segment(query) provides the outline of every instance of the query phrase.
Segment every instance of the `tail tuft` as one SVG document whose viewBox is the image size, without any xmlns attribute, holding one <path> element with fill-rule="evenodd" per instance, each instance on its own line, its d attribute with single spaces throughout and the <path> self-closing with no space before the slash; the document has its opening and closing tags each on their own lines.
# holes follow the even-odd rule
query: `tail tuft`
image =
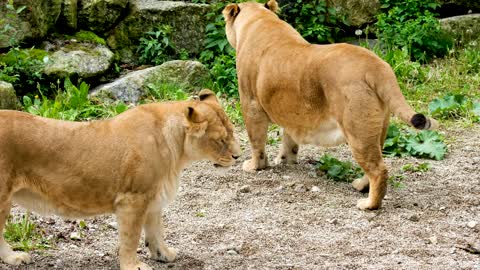
<svg viewBox="0 0 480 270">
<path fill-rule="evenodd" d="M 421 130 L 425 129 L 429 129 L 431 125 L 430 120 L 426 118 L 423 114 L 418 114 L 418 113 L 412 116 L 410 123 L 417 129 L 421 129 Z"/>
</svg>

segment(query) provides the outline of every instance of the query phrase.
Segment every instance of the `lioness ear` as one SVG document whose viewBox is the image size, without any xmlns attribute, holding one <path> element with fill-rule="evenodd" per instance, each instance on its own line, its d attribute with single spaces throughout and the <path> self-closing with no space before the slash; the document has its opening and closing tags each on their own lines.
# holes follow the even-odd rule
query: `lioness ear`
<svg viewBox="0 0 480 270">
<path fill-rule="evenodd" d="M 269 9 L 270 10 L 275 13 L 278 13 L 279 12 L 279 8 L 278 3 L 274 0 L 270 0 L 266 3 L 265 4 L 265 8 Z"/>
<path fill-rule="evenodd" d="M 239 4 L 228 4 L 224 9 L 222 12 L 223 15 L 225 19 L 235 18 L 238 14 L 240 11 L 240 7 L 237 5 Z"/>
<path fill-rule="evenodd" d="M 187 120 L 185 124 L 187 134 L 197 137 L 200 137 L 204 135 L 206 130 L 208 126 L 208 121 L 205 121 L 200 113 L 192 107 L 188 106 L 185 112 L 186 120 Z"/>
<path fill-rule="evenodd" d="M 198 96 L 199 96 L 200 101 L 213 102 L 218 103 L 218 100 L 214 92 L 209 89 L 205 89 L 201 90 Z"/>
</svg>

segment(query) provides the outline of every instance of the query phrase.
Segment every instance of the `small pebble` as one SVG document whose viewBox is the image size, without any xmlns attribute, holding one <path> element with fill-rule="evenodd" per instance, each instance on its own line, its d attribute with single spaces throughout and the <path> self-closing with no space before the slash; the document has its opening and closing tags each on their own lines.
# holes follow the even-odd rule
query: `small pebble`
<svg viewBox="0 0 480 270">
<path fill-rule="evenodd" d="M 81 240 L 81 236 L 79 232 L 72 232 L 70 235 L 70 239 L 73 240 Z"/>
<path fill-rule="evenodd" d="M 230 255 L 237 255 L 238 254 L 237 251 L 233 250 L 235 249 L 229 249 L 231 250 L 227 250 L 227 254 Z"/>
<path fill-rule="evenodd" d="M 473 221 L 471 221 L 467 223 L 467 225 L 468 227 L 473 229 L 474 228 L 477 226 L 477 222 Z"/>
<path fill-rule="evenodd" d="M 240 186 L 239 192 L 244 193 L 249 193 L 251 191 L 250 186 L 246 185 L 245 185 L 241 187 Z"/>
<path fill-rule="evenodd" d="M 314 192 L 320 192 L 320 188 L 317 186 L 312 186 L 311 191 Z"/>
<path fill-rule="evenodd" d="M 438 209 L 441 211 L 443 211 L 447 209 L 445 208 L 447 207 L 443 206 Z"/>
<path fill-rule="evenodd" d="M 299 185 L 296 185 L 294 190 L 297 192 L 302 193 L 306 192 L 307 190 L 305 186 L 306 185 L 301 184 L 297 184 Z"/>
<path fill-rule="evenodd" d="M 118 225 L 117 222 L 113 221 L 113 222 L 108 223 L 109 227 L 113 228 L 114 229 L 118 229 Z"/>
<path fill-rule="evenodd" d="M 414 222 L 418 222 L 419 220 L 419 219 L 418 215 L 414 214 L 412 214 L 408 216 L 407 219 Z"/>
<path fill-rule="evenodd" d="M 291 177 L 287 175 L 285 175 L 281 177 L 285 180 L 287 180 L 291 178 Z"/>
<path fill-rule="evenodd" d="M 336 219 L 327 219 L 326 221 L 331 224 L 336 225 L 338 224 L 338 220 Z"/>
</svg>

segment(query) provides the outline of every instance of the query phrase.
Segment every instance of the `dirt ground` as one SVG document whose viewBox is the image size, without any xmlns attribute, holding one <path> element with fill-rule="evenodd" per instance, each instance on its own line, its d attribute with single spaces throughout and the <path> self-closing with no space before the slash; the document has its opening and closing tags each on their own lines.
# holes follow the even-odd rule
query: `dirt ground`
<svg viewBox="0 0 480 270">
<path fill-rule="evenodd" d="M 326 152 L 342 160 L 352 160 L 347 146 L 326 149 L 311 146 L 301 147 L 298 165 L 281 166 L 250 174 L 241 171 L 241 164 L 249 155 L 248 149 L 236 166 L 226 170 L 215 169 L 209 162 L 195 163 L 183 173 L 178 197 L 165 211 L 168 244 L 180 251 L 176 262 L 167 264 L 149 261 L 143 239 L 138 252 L 140 257 L 156 269 L 469 269 L 480 270 L 480 255 L 471 253 L 468 249 L 480 248 L 480 127 L 445 132 L 449 145 L 449 153 L 444 161 L 429 161 L 431 170 L 420 173 L 404 172 L 403 187 L 390 186 L 382 209 L 375 211 L 360 211 L 355 206 L 358 199 L 367 196 L 354 190 L 349 183 L 329 181 L 321 172 L 316 172 L 312 162 Z M 116 253 L 117 243 L 116 223 L 113 217 L 108 216 L 85 220 L 88 228 L 81 230 L 82 240 L 70 240 L 70 232 L 80 231 L 78 222 L 63 220 L 57 217 L 45 218 L 33 216 L 54 244 L 51 249 L 32 251 L 32 264 L 15 268 L 0 263 L 0 269 L 119 269 Z M 419 164 L 426 161 L 413 158 L 385 158 L 391 175 L 398 174 L 402 165 L 409 163 Z M 279 145 L 268 146 L 270 161 L 274 157 Z M 241 132 L 242 145 L 249 149 L 245 132 Z M 23 213 L 24 209 L 14 208 L 16 215 Z"/>
</svg>

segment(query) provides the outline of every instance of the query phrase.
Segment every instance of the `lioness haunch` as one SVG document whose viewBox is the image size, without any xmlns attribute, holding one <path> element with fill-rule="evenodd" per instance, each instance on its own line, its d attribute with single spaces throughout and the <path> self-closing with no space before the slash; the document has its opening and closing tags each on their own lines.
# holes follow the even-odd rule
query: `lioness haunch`
<svg viewBox="0 0 480 270">
<path fill-rule="evenodd" d="M 88 122 L 71 122 L 47 119 L 16 111 L 0 111 L 0 232 L 2 232 L 13 202 L 35 211 L 45 214 L 53 213 L 63 216 L 77 218 L 114 212 L 118 220 L 120 269 L 125 270 L 143 270 L 152 268 L 137 259 L 136 253 L 142 229 L 145 233 L 145 240 L 152 259 L 169 262 L 175 259 L 176 251 L 167 247 L 164 241 L 164 230 L 162 222 L 162 207 L 175 197 L 177 191 L 179 172 L 192 161 L 206 159 L 222 166 L 232 166 L 240 153 L 240 148 L 233 135 L 233 127 L 211 90 L 202 90 L 199 95 L 200 100 L 142 105 L 108 120 Z M 0 234 L 0 258 L 7 264 L 16 265 L 30 262 L 29 254 L 13 251 Z"/>
<path fill-rule="evenodd" d="M 275 0 L 271 0 L 264 4 L 253 2 L 227 5 L 223 11 L 228 41 L 236 51 L 236 63 L 242 112 L 244 117 L 252 149 L 252 158 L 244 162 L 243 169 L 247 171 L 262 169 L 268 165 L 265 149 L 267 129 L 270 121 L 283 127 L 283 136 L 281 148 L 275 163 L 296 163 L 299 144 L 312 144 L 326 146 L 332 146 L 347 142 L 355 159 L 365 172 L 365 177 L 354 181 L 353 186 L 360 191 L 370 187 L 368 199 L 360 199 L 357 206 L 362 209 L 378 209 L 386 192 L 387 170 L 382 158 L 382 149 L 388 126 L 391 113 L 418 129 L 427 129 L 436 126 L 436 121 L 414 111 L 406 102 L 401 92 L 391 67 L 373 53 L 361 47 L 345 44 L 320 45 L 310 44 L 293 28 L 277 17 L 278 5 Z"/>
</svg>

